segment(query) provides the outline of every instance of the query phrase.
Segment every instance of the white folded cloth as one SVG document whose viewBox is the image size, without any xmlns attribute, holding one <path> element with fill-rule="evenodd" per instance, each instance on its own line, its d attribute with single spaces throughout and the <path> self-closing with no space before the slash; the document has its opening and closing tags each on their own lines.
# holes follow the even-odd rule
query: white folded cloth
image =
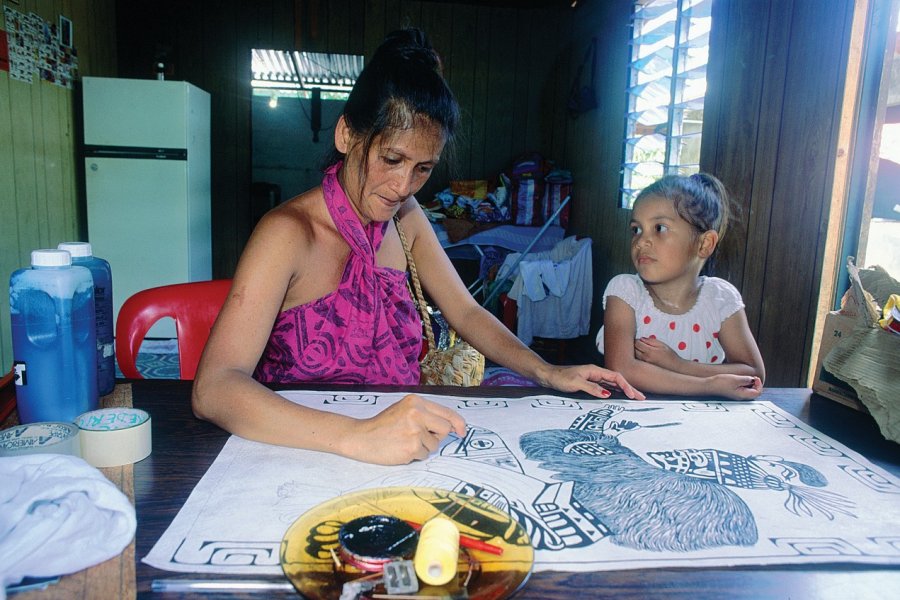
<svg viewBox="0 0 900 600">
<path fill-rule="evenodd" d="M 0 459 L 0 600 L 6 598 L 5 587 L 20 582 L 24 576 L 43 577 L 69 574 L 97 564 L 117 555 L 131 542 L 136 530 L 135 510 L 128 498 L 99 471 L 78 457 L 55 454 L 34 454 Z"/>
</svg>

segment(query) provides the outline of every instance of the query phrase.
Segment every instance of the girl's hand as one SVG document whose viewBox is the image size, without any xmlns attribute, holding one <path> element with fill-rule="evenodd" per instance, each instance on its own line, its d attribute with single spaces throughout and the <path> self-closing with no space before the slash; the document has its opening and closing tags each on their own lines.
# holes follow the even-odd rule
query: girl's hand
<svg viewBox="0 0 900 600">
<path fill-rule="evenodd" d="M 407 464 L 415 460 L 423 460 L 438 448 L 442 440 L 452 432 L 461 436 L 465 435 L 466 425 L 462 417 L 452 410 L 415 394 L 409 394 L 374 417 L 357 420 L 346 434 L 343 441 L 346 445 L 346 456 L 370 463 L 388 465 Z"/>
<path fill-rule="evenodd" d="M 635 339 L 634 345 L 635 357 L 640 360 L 672 371 L 677 371 L 677 364 L 683 360 L 667 344 L 655 338 L 645 337 Z"/>
<path fill-rule="evenodd" d="M 606 384 L 619 389 L 630 399 L 645 400 L 644 394 L 633 388 L 621 374 L 592 364 L 583 365 L 563 367 L 557 366 L 552 367 L 547 376 L 539 382 L 546 387 L 551 387 L 564 392 L 573 392 L 582 391 L 600 398 L 608 398 L 612 393 L 600 384 Z"/>
<path fill-rule="evenodd" d="M 752 400 L 758 397 L 762 391 L 762 383 L 760 377 L 726 374 L 720 374 L 709 377 L 710 387 L 710 393 L 736 400 Z"/>
</svg>

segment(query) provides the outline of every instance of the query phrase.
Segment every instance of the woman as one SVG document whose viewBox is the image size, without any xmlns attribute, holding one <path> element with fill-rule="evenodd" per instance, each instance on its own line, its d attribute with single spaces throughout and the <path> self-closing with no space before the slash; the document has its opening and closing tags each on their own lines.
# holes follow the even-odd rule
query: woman
<svg viewBox="0 0 900 600">
<path fill-rule="evenodd" d="M 457 332 L 489 358 L 545 385 L 564 391 L 585 391 L 601 398 L 610 395 L 599 382 L 615 384 L 631 397 L 642 397 L 618 374 L 593 365 L 558 367 L 545 363 L 472 298 L 445 254 L 414 195 L 428 179 L 457 125 L 460 111 L 441 74 L 439 59 L 420 30 L 408 29 L 390 34 L 360 75 L 334 131 L 335 157 L 320 187 L 309 190 L 269 212 L 256 227 L 239 262 L 229 296 L 215 324 L 198 369 L 192 401 L 195 414 L 245 438 L 281 445 L 326 451 L 372 463 L 399 464 L 426 458 L 451 431 L 463 436 L 466 424 L 456 412 L 412 393 L 371 419 L 361 420 L 298 406 L 266 388 L 261 382 L 358 383 L 412 385 L 418 383 L 421 324 L 407 286 L 405 256 L 394 221 L 395 214 L 410 246 L 424 288 Z"/>
</svg>

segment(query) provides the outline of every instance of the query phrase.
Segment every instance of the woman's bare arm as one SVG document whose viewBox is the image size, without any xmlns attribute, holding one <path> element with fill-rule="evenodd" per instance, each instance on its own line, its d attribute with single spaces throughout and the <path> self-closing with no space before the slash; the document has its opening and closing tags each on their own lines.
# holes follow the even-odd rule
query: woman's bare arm
<svg viewBox="0 0 900 600">
<path fill-rule="evenodd" d="M 275 444 L 330 452 L 369 462 L 385 464 L 401 464 L 426 457 L 450 431 L 464 434 L 465 422 L 451 410 L 416 396 L 410 396 L 370 419 L 361 420 L 296 405 L 254 380 L 251 375 L 262 353 L 292 278 L 299 276 L 289 260 L 284 257 L 303 255 L 302 240 L 296 229 L 276 214 L 266 217 L 251 238 L 238 266 L 229 296 L 219 315 L 201 359 L 193 389 L 192 404 L 195 414 L 245 438 Z"/>
<path fill-rule="evenodd" d="M 610 396 L 600 383 L 606 383 L 622 389 L 629 397 L 642 398 L 642 394 L 634 389 L 622 375 L 594 365 L 558 366 L 549 364 L 526 346 L 492 314 L 477 303 L 467 289 L 438 241 L 430 224 L 420 206 L 406 206 L 401 217 L 401 224 L 409 242 L 423 288 L 434 301 L 453 328 L 465 339 L 492 361 L 511 369 L 545 386 L 569 392 L 583 391 L 599 397 Z"/>
</svg>

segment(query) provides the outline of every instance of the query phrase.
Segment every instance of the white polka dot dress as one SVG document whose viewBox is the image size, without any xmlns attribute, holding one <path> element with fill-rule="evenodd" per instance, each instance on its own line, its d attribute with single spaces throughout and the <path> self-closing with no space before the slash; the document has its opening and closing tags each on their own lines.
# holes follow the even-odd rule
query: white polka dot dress
<svg viewBox="0 0 900 600">
<path fill-rule="evenodd" d="M 647 337 L 658 339 L 665 343 L 683 359 L 712 364 L 723 363 L 725 359 L 724 351 L 718 339 L 722 322 L 745 306 L 737 289 L 724 279 L 701 276 L 701 288 L 695 305 L 685 314 L 677 315 L 668 314 L 658 309 L 639 276 L 634 274 L 624 274 L 613 277 L 602 296 L 605 309 L 607 296 L 616 296 L 631 306 L 635 313 L 636 325 L 636 338 Z M 604 350 L 604 329 L 601 327 L 596 340 L 597 346 L 602 354 Z"/>
</svg>

